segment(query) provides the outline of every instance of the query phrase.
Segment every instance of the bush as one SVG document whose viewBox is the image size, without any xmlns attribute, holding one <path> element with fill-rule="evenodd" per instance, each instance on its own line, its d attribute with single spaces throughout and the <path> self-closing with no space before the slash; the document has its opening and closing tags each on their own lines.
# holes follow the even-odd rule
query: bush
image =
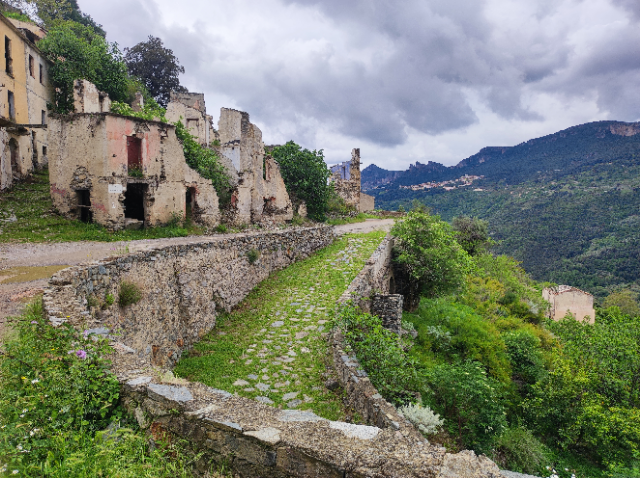
<svg viewBox="0 0 640 478">
<path fill-rule="evenodd" d="M 141 292 L 139 288 L 136 284 L 130 282 L 124 281 L 120 285 L 120 290 L 118 296 L 118 305 L 121 307 L 125 307 L 136 303 L 140 301 L 142 297 Z"/>
<path fill-rule="evenodd" d="M 415 401 L 415 395 L 410 392 L 418 389 L 419 381 L 415 361 L 407 356 L 400 339 L 396 334 L 384 328 L 380 318 L 362 312 L 350 305 L 343 308 L 338 317 L 338 325 L 342 331 L 346 342 L 354 353 L 362 366 L 368 374 L 371 381 L 383 397 L 393 403 L 400 405 Z"/>
<path fill-rule="evenodd" d="M 444 419 L 440 419 L 439 415 L 434 413 L 429 407 L 423 407 L 418 404 L 411 404 L 399 408 L 399 410 L 404 416 L 408 420 L 413 424 L 425 435 L 430 435 L 438 433 L 444 422 Z"/>
<path fill-rule="evenodd" d="M 107 340 L 80 333 L 67 323 L 55 328 L 43 317 L 41 303 L 36 303 L 28 308 L 28 313 L 13 322 L 18 331 L 18 337 L 5 343 L 0 369 L 0 460 L 11 468 L 39 475 L 38 469 L 42 464 L 60 459 L 59 450 L 51 445 L 51 437 L 70 437 L 74 432 L 91 433 L 104 428 L 121 415 L 117 407 L 120 387 L 116 378 L 109 370 L 109 361 L 102 357 L 111 351 Z"/>
<path fill-rule="evenodd" d="M 258 259 L 260 255 L 259 251 L 255 249 L 252 249 L 247 252 L 247 257 L 250 264 L 254 264 Z"/>
<path fill-rule="evenodd" d="M 530 431 L 523 427 L 509 427 L 495 440 L 495 460 L 500 464 L 502 468 L 522 473 L 538 473 L 545 463 L 547 459 L 544 445 L 538 440 L 533 435 Z"/>
</svg>

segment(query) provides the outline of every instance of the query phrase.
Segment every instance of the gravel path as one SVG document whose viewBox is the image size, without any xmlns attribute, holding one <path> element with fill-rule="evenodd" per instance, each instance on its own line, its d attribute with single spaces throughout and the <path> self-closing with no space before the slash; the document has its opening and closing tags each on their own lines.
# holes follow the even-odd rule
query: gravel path
<svg viewBox="0 0 640 478">
<path fill-rule="evenodd" d="M 171 238 L 109 243 L 97 242 L 37 243 L 11 244 L 0 244 L 0 272 L 19 267 L 38 267 L 58 265 L 70 266 L 102 259 L 128 252 L 142 251 L 161 246 L 186 244 L 212 240 L 220 240 L 232 235 L 219 234 L 211 236 L 192 236 L 181 238 Z M 0 338 L 2 335 L 5 317 L 20 313 L 25 302 L 41 292 L 46 286 L 51 274 L 49 270 L 41 269 L 42 275 L 36 270 L 28 277 L 29 281 L 5 283 L 1 282 L 10 278 L 0 275 Z M 369 219 L 362 223 L 344 225 L 335 227 L 337 234 L 354 233 L 362 233 L 380 229 L 389 230 L 394 223 L 393 219 Z"/>
</svg>

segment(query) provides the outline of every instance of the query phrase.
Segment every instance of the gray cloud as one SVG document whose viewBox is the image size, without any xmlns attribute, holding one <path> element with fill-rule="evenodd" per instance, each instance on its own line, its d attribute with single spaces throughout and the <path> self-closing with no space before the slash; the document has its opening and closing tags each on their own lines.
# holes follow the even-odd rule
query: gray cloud
<svg viewBox="0 0 640 478">
<path fill-rule="evenodd" d="M 569 104 L 576 105 L 566 120 L 583 122 L 608 117 L 623 120 L 639 120 L 640 92 L 637 88 L 640 65 L 638 54 L 640 3 L 635 0 L 536 0 L 526 3 L 509 0 L 407 0 L 399 3 L 380 0 L 239 0 L 231 2 L 192 0 L 178 4 L 169 0 L 114 0 L 108 4 L 97 0 L 80 0 L 81 7 L 106 26 L 110 40 L 117 40 L 121 46 L 131 46 L 151 34 L 162 37 L 187 69 L 183 82 L 192 90 L 205 92 L 210 112 L 222 105 L 247 110 L 272 137 L 267 141 L 281 141 L 293 138 L 307 146 L 333 149 L 350 142 L 380 148 L 380 155 L 445 161 L 440 157 L 416 157 L 416 145 L 436 142 L 439 151 L 459 151 L 450 141 L 452 132 L 469 132 L 469 155 L 484 145 L 483 134 L 498 120 L 504 130 L 518 131 L 521 136 L 508 135 L 502 143 L 529 139 L 535 130 L 549 132 L 572 125 L 558 122 Z M 549 103 L 560 110 L 549 112 Z M 320 137 L 330 144 L 316 144 Z"/>
</svg>

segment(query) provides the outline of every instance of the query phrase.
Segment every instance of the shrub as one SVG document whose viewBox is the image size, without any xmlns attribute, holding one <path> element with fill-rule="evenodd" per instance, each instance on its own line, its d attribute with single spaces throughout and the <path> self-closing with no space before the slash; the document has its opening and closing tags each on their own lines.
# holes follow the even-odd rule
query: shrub
<svg viewBox="0 0 640 478">
<path fill-rule="evenodd" d="M 247 252 L 247 257 L 250 264 L 254 264 L 258 259 L 260 255 L 259 251 L 255 249 L 252 249 Z"/>
<path fill-rule="evenodd" d="M 120 285 L 120 290 L 118 296 L 118 305 L 121 307 L 125 307 L 136 303 L 140 301 L 142 297 L 139 287 L 135 284 L 127 281 L 123 281 Z"/>
<path fill-rule="evenodd" d="M 220 225 L 216 226 L 215 231 L 219 233 L 224 233 L 228 232 L 228 227 L 224 224 L 218 224 Z"/>
<path fill-rule="evenodd" d="M 130 105 L 124 102 L 113 101 L 111 105 L 111 112 L 115 114 L 139 118 L 149 121 L 158 120 L 166 123 L 168 121 L 165 116 L 166 114 L 166 109 L 162 108 L 156 101 L 149 97 L 144 99 L 144 104 L 141 111 L 134 111 Z"/>
<path fill-rule="evenodd" d="M 419 382 L 415 360 L 407 356 L 400 339 L 396 334 L 384 328 L 380 318 L 361 312 L 350 304 L 341 310 L 338 320 L 338 325 L 343 332 L 346 342 L 354 353 L 369 376 L 371 381 L 385 399 L 397 404 L 402 405 L 415 400 L 412 390 L 418 390 Z"/>
<path fill-rule="evenodd" d="M 437 434 L 444 422 L 444 419 L 440 419 L 439 415 L 434 413 L 429 407 L 423 407 L 418 404 L 411 404 L 398 408 L 401 413 L 425 435 Z"/>
<path fill-rule="evenodd" d="M 115 301 L 113 294 L 109 293 L 107 295 L 106 293 L 104 304 L 107 306 L 105 307 L 110 307 Z"/>
<path fill-rule="evenodd" d="M 523 427 L 509 427 L 495 440 L 495 458 L 503 468 L 522 473 L 536 473 L 542 468 L 546 461 L 545 447 L 540 441 L 536 439 L 530 431 Z"/>
</svg>

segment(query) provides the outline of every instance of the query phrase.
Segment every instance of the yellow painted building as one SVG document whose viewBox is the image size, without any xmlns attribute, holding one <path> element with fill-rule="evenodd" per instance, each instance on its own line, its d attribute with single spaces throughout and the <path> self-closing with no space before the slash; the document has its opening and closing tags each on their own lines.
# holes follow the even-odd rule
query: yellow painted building
<svg viewBox="0 0 640 478">
<path fill-rule="evenodd" d="M 30 23 L 7 18 L 0 14 L 0 121 L 0 190 L 11 187 L 14 181 L 28 175 L 33 169 L 47 165 L 47 103 L 51 101 L 52 93 L 48 83 L 48 62 L 36 46 L 36 42 L 47 33 L 38 26 Z"/>
</svg>

